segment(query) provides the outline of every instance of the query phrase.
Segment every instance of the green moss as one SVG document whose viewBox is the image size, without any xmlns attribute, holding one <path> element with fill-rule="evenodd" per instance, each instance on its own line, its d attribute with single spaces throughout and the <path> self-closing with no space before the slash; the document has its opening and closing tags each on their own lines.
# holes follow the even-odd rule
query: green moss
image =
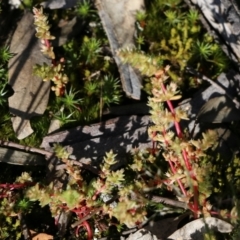
<svg viewBox="0 0 240 240">
<path fill-rule="evenodd" d="M 186 86 L 197 87 L 196 82 L 184 71 L 186 66 L 190 66 L 202 73 L 213 79 L 228 68 L 229 64 L 229 60 L 220 48 L 206 32 L 199 21 L 198 12 L 195 10 L 189 10 L 183 1 L 175 0 L 169 0 L 165 1 L 155 0 L 148 4 L 147 5 L 147 14 L 139 16 L 139 24 L 142 26 L 143 30 L 138 32 L 139 37 L 145 40 L 145 44 L 141 43 L 142 47 L 146 53 L 153 57 L 157 56 L 163 63 L 163 65 L 170 64 L 171 66 L 171 70 L 169 74 L 172 78 L 172 80 L 177 82 L 182 89 L 186 89 Z"/>
</svg>

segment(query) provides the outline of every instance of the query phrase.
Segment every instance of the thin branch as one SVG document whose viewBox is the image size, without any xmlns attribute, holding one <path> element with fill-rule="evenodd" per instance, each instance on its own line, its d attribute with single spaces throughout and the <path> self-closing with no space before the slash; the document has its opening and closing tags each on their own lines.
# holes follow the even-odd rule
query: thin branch
<svg viewBox="0 0 240 240">
<path fill-rule="evenodd" d="M 27 146 L 16 143 L 13 142 L 0 140 L 0 145 L 5 147 L 9 147 L 13 148 L 27 152 L 35 153 L 39 154 L 44 155 L 47 160 L 48 160 L 56 156 L 54 152 L 50 152 L 43 149 L 32 147 Z M 73 164 L 88 170 L 95 174 L 99 174 L 99 171 L 92 166 L 91 165 L 82 163 L 76 160 L 69 159 Z M 59 170 L 65 168 L 66 164 L 63 163 L 63 164 L 56 166 L 57 170 Z"/>
<path fill-rule="evenodd" d="M 49 159 L 54 156 L 55 156 L 55 153 L 50 152 L 39 148 L 31 147 L 23 145 L 16 143 L 13 142 L 0 140 L 0 144 L 1 146 L 10 147 L 22 150 L 28 152 L 37 153 L 43 155 L 48 159 Z"/>
<path fill-rule="evenodd" d="M 85 221 L 93 217 L 98 211 L 102 210 L 102 207 L 100 207 L 95 209 L 91 212 L 91 213 L 77 221 L 70 226 L 73 228 L 75 228 L 76 227 Z"/>
<path fill-rule="evenodd" d="M 172 206 L 181 208 L 186 209 L 188 209 L 188 205 L 186 203 L 175 200 L 174 200 L 167 198 L 158 196 L 154 196 L 151 198 L 151 202 L 152 201 L 156 203 L 162 203 Z"/>
</svg>

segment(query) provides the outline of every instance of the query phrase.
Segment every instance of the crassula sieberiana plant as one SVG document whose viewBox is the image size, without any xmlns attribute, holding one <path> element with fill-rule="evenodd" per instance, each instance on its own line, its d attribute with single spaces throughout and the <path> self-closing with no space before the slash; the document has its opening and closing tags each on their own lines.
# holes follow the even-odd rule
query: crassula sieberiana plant
<svg viewBox="0 0 240 240">
<path fill-rule="evenodd" d="M 48 66 L 45 62 L 42 66 L 37 64 L 34 68 L 34 73 L 40 77 L 45 81 L 52 80 L 55 85 L 55 86 L 52 87 L 52 90 L 55 91 L 56 95 L 59 96 L 63 95 L 67 84 L 69 80 L 67 76 L 64 72 L 64 59 L 62 58 L 57 62 L 55 59 L 55 54 L 53 50 L 53 48 L 50 41 L 55 39 L 55 37 L 51 35 L 50 30 L 49 32 L 50 26 L 48 22 L 47 17 L 43 12 L 43 8 L 37 9 L 38 8 L 33 8 L 34 18 L 34 24 L 36 27 L 36 37 L 40 39 L 41 39 L 41 52 L 46 56 L 51 59 L 52 59 L 52 65 Z"/>
<path fill-rule="evenodd" d="M 116 74 L 117 70 L 111 58 L 109 57 L 105 57 L 102 53 L 106 39 L 101 41 L 94 36 L 100 34 L 101 29 L 92 28 L 91 30 L 94 32 L 92 37 L 83 35 L 81 39 L 73 39 L 65 43 L 62 47 L 61 56 L 63 56 L 56 61 L 51 42 L 55 37 L 49 32 L 50 26 L 48 22 L 47 17 L 43 12 L 42 8 L 38 9 L 34 8 L 34 14 L 36 30 L 36 37 L 40 38 L 42 42 L 41 46 L 43 54 L 52 59 L 52 64 L 49 65 L 45 63 L 41 65 L 37 64 L 34 68 L 34 73 L 43 79 L 43 81 L 47 81 L 51 80 L 54 84 L 51 89 L 56 92 L 56 96 L 61 96 L 55 102 L 55 106 L 50 110 L 53 112 L 58 111 L 54 116 L 64 124 L 77 121 L 82 122 L 87 122 L 102 116 L 103 109 L 107 107 L 111 103 L 115 104 L 119 103 L 121 96 L 121 91 L 119 81 Z M 67 96 L 68 91 L 74 93 L 74 98 L 71 105 L 75 105 L 73 110 L 64 105 L 64 114 L 61 113 L 62 106 L 58 105 L 66 99 L 65 103 L 71 99 Z M 78 7 L 82 9 L 80 12 L 88 13 L 87 9 L 91 7 L 88 2 L 84 1 L 83 5 Z M 98 21 L 95 11 L 90 10 L 89 15 L 94 21 Z M 69 116 L 66 122 L 64 116 Z"/>
<path fill-rule="evenodd" d="M 147 189 L 146 184 L 138 180 L 132 182 L 126 181 L 126 176 L 124 168 L 115 171 L 111 170 L 112 166 L 117 163 L 116 156 L 112 151 L 106 154 L 100 167 L 100 169 L 97 173 L 98 175 L 89 182 L 86 181 L 82 175 L 82 170 L 70 160 L 68 159 L 69 155 L 61 146 L 57 145 L 55 147 L 56 155 L 66 164 L 65 168 L 70 177 L 68 186 L 65 190 L 61 188 L 57 188 L 52 184 L 45 186 L 42 184 L 37 183 L 35 186 L 31 187 L 26 190 L 26 197 L 32 201 L 39 201 L 41 206 L 49 205 L 52 214 L 55 218 L 61 211 L 71 211 L 75 213 L 79 220 L 72 225 L 78 232 L 80 227 L 86 230 L 89 240 L 93 234 L 93 230 L 90 223 L 92 221 L 98 221 L 104 218 L 109 219 L 109 224 L 111 224 L 112 217 L 114 217 L 118 220 L 120 224 L 126 224 L 129 228 L 146 221 L 146 205 L 147 201 L 143 195 L 141 197 L 142 189 Z M 86 218 L 91 220 L 80 220 Z M 97 170 L 95 168 L 95 175 Z"/>
<path fill-rule="evenodd" d="M 179 188 L 179 194 L 178 199 L 187 203 L 190 209 L 192 210 L 196 217 L 205 212 L 210 211 L 210 206 L 206 200 L 212 192 L 210 187 L 207 170 L 209 167 L 203 162 L 206 150 L 214 145 L 216 141 L 216 133 L 210 130 L 203 134 L 203 138 L 200 140 L 189 140 L 183 132 L 179 123 L 181 119 L 187 119 L 186 113 L 180 109 L 175 110 L 172 104 L 172 100 L 177 100 L 181 98 L 176 83 L 170 80 L 167 74 L 169 66 L 161 69 L 159 66 L 159 62 L 143 53 L 136 52 L 136 51 L 123 50 L 118 53 L 123 60 L 131 63 L 135 67 L 139 69 L 142 73 L 151 77 L 152 95 L 149 99 L 149 105 L 151 109 L 151 118 L 153 122 L 153 126 L 149 127 L 148 131 L 151 138 L 163 151 L 162 155 L 169 164 L 169 170 L 166 174 L 167 180 L 166 182 L 168 189 L 172 189 L 177 184 Z M 174 123 L 176 133 L 169 129 L 169 125 Z M 167 108 L 163 105 L 166 104 Z"/>
<path fill-rule="evenodd" d="M 151 108 L 151 116 L 153 124 L 148 131 L 153 142 L 157 143 L 157 147 L 143 151 L 135 151 L 132 160 L 126 168 L 113 171 L 111 167 L 116 163 L 116 155 L 112 152 L 107 153 L 96 176 L 89 182 L 85 181 L 82 175 L 82 170 L 72 161 L 68 159 L 69 155 L 60 145 L 55 146 L 56 156 L 66 164 L 65 168 L 71 179 L 66 190 L 53 188 L 53 184 L 45 187 L 38 184 L 29 188 L 26 192 L 26 196 L 32 200 L 39 200 L 42 206 L 49 205 L 54 217 L 62 210 L 75 212 L 80 219 L 74 226 L 83 227 L 88 232 L 88 236 L 92 236 L 92 231 L 88 221 L 81 221 L 81 218 L 85 218 L 90 215 L 92 219 L 101 216 L 115 217 L 121 224 L 125 224 L 130 227 L 143 223 L 146 219 L 147 211 L 147 207 L 149 202 L 148 195 L 152 190 L 162 191 L 163 188 L 170 190 L 174 190 L 177 194 L 178 200 L 185 203 L 197 218 L 202 214 L 209 214 L 211 206 L 206 200 L 211 193 L 211 186 L 209 182 L 207 171 L 208 167 L 204 160 L 204 152 L 214 144 L 216 140 L 216 136 L 214 131 L 209 131 L 204 134 L 202 140 L 194 140 L 188 139 L 182 131 L 179 123 L 180 119 L 187 119 L 186 114 L 182 111 L 174 109 L 171 102 L 181 97 L 178 92 L 176 84 L 169 81 L 167 74 L 169 67 L 154 72 L 152 79 L 152 95 L 149 99 L 149 105 Z M 157 168 L 156 157 L 159 147 L 161 147 L 161 156 L 169 163 L 169 170 L 164 174 Z M 174 122 L 176 132 L 169 130 L 169 125 Z M 169 110 L 163 106 L 165 102 L 168 106 Z"/>
<path fill-rule="evenodd" d="M 160 69 L 153 65 L 153 71 L 151 80 L 152 86 L 152 95 L 149 99 L 150 112 L 153 125 L 149 127 L 148 132 L 156 146 L 151 149 L 141 150 L 134 150 L 132 159 L 125 168 L 114 170 L 111 168 L 117 163 L 116 156 L 112 151 L 107 153 L 100 165 L 99 169 L 89 168 L 94 174 L 90 181 L 85 179 L 83 170 L 84 166 L 80 165 L 69 159 L 69 154 L 64 148 L 59 145 L 55 145 L 55 154 L 65 165 L 65 169 L 70 178 L 66 189 L 59 188 L 53 185 L 53 183 L 46 185 L 38 183 L 33 186 L 27 187 L 24 191 L 25 197 L 31 201 L 39 201 L 41 206 L 49 206 L 53 217 L 57 217 L 62 211 L 70 211 L 76 214 L 76 222 L 72 224 L 72 228 L 76 228 L 76 236 L 84 229 L 88 239 L 92 239 L 94 229 L 99 221 L 104 219 L 108 219 L 108 224 L 116 224 L 116 218 L 119 224 L 124 224 L 129 227 L 140 225 L 147 220 L 147 211 L 151 201 L 150 200 L 151 192 L 161 195 L 165 190 L 174 191 L 178 200 L 184 203 L 193 213 L 197 217 L 203 214 L 208 216 L 211 211 L 211 205 L 205 200 L 211 195 L 211 185 L 208 178 L 208 170 L 209 166 L 204 161 L 205 151 L 215 143 L 216 137 L 214 131 L 209 131 L 204 134 L 201 140 L 191 140 L 183 133 L 179 124 L 180 119 L 188 118 L 184 112 L 173 108 L 171 101 L 179 99 L 181 97 L 177 89 L 177 85 L 169 80 L 167 73 L 169 67 Z M 158 153 L 162 160 L 165 159 L 170 167 L 164 173 L 161 168 L 161 164 L 157 163 Z M 169 124 L 174 123 L 176 131 L 169 130 Z M 164 102 L 169 108 L 164 107 Z"/>
<path fill-rule="evenodd" d="M 147 42 L 150 46 L 151 58 L 139 51 L 120 51 L 120 56 L 137 68 L 150 79 L 151 93 L 148 104 L 151 108 L 152 125 L 148 131 L 153 143 L 153 148 L 134 152 L 131 160 L 126 167 L 113 171 L 112 167 L 116 162 L 116 155 L 112 152 L 106 154 L 98 170 L 95 169 L 91 181 L 85 179 L 83 169 L 73 161 L 69 160 L 69 154 L 60 146 L 55 146 L 55 154 L 65 165 L 65 169 L 71 178 L 66 189 L 56 188 L 52 183 L 47 186 L 43 183 L 33 183 L 31 179 L 19 178 L 14 184 L 3 186 L 9 189 L 2 194 L 1 211 L 16 214 L 20 212 L 15 203 L 25 206 L 29 209 L 30 202 L 39 201 L 41 206 L 49 206 L 53 216 L 57 216 L 61 211 L 70 211 L 75 213 L 77 220 L 72 224 L 78 234 L 82 228 L 86 230 L 88 239 L 92 239 L 94 229 L 103 218 L 108 220 L 107 226 L 114 224 L 124 224 L 130 227 L 141 224 L 147 219 L 148 207 L 152 204 L 150 200 L 151 193 L 163 197 L 166 190 L 173 192 L 178 200 L 184 203 L 194 213 L 195 217 L 212 214 L 211 205 L 206 201 L 212 192 L 212 188 L 208 173 L 211 169 L 211 165 L 206 161 L 205 151 L 215 143 L 215 134 L 212 130 L 204 133 L 201 140 L 192 140 L 183 132 L 179 123 L 180 119 L 187 119 L 186 112 L 174 109 L 171 102 L 181 98 L 177 85 L 183 76 L 181 72 L 178 76 L 178 70 L 183 70 L 187 60 L 193 60 L 191 54 L 200 55 L 202 60 L 213 63 L 217 57 L 212 55 L 216 46 L 207 35 L 203 41 L 194 41 L 200 30 L 196 16 L 196 12 L 187 12 L 187 17 L 179 12 L 178 3 L 170 6 L 169 2 L 180 2 L 172 0 L 163 1 L 157 0 L 151 3 L 158 2 L 150 14 L 138 14 L 140 26 L 144 31 L 140 30 L 137 43 L 139 50 Z M 84 69 L 81 77 L 86 78 L 83 87 L 86 91 L 86 96 L 78 99 L 81 89 L 76 92 L 71 89 L 65 92 L 65 98 L 57 98 L 60 105 L 68 109 L 67 116 L 81 113 L 89 112 L 90 102 L 94 101 L 99 105 L 107 105 L 119 101 L 119 87 L 112 75 L 105 75 L 111 70 L 111 57 L 101 58 L 101 42 L 98 38 L 88 36 L 83 39 L 82 47 L 73 40 L 65 45 L 65 53 L 69 54 L 65 70 L 72 64 L 78 69 Z M 42 40 L 42 49 L 53 61 L 53 66 L 44 65 L 35 67 L 37 74 L 45 80 L 53 80 L 56 85 L 53 90 L 59 95 L 63 92 L 68 79 L 64 72 L 64 61 L 59 60 L 58 64 L 54 63 L 54 55 L 50 42 L 52 37 L 49 31 L 49 26 L 42 10 L 35 10 L 37 31 L 37 35 Z M 150 23 L 155 19 L 159 24 L 159 10 L 167 21 L 160 21 L 163 25 Z M 100 107 L 95 105 L 91 112 L 97 115 Z M 165 62 L 171 63 L 171 69 L 162 67 Z M 165 38 L 157 41 L 153 38 L 155 34 Z M 218 61 L 219 69 L 225 68 L 224 62 Z M 117 93 L 117 98 L 109 97 L 109 92 Z M 84 118 L 92 119 L 92 114 L 84 114 Z M 4 195 L 8 191 L 12 193 L 14 189 L 14 194 L 9 194 L 7 200 Z M 169 128 L 170 123 L 174 123 L 175 131 Z M 25 189 L 19 195 L 18 186 Z M 95 95 L 102 98 L 101 102 L 97 101 Z M 202 65 L 195 62 L 195 64 L 199 70 Z M 19 221 L 16 221 L 16 226 L 12 226 L 18 228 Z M 166 10 L 168 5 L 173 10 Z M 110 91 L 108 86 L 114 86 Z M 109 91 L 103 92 L 104 87 Z M 24 194 L 24 200 L 20 200 Z M 32 183 L 34 187 L 29 187 Z M 165 168 L 168 163 L 168 169 Z"/>
<path fill-rule="evenodd" d="M 210 195 L 212 191 L 209 185 L 207 169 L 208 169 L 207 164 L 203 162 L 206 150 L 210 148 L 215 144 L 217 136 L 215 132 L 210 130 L 204 134 L 201 140 L 192 140 L 186 137 L 182 131 L 179 123 L 181 119 L 187 119 L 186 113 L 179 109 L 175 110 L 171 102 L 172 101 L 180 98 L 176 84 L 172 82 L 167 83 L 168 79 L 166 73 L 168 69 L 167 67 L 161 72 L 156 73 L 154 77 L 152 77 L 152 92 L 153 96 L 149 98 L 149 105 L 151 108 L 151 118 L 154 125 L 149 128 L 149 134 L 152 140 L 157 143 L 163 150 L 162 154 L 164 158 L 169 164 L 170 168 L 166 175 L 168 180 L 167 185 L 170 190 L 172 185 L 178 184 L 181 193 L 178 197 L 179 200 L 187 203 L 196 216 L 202 214 L 202 208 L 208 208 L 206 200 Z M 174 122 L 176 133 L 170 130 L 169 129 L 169 125 Z M 163 103 L 166 103 L 169 110 L 164 107 Z"/>
</svg>

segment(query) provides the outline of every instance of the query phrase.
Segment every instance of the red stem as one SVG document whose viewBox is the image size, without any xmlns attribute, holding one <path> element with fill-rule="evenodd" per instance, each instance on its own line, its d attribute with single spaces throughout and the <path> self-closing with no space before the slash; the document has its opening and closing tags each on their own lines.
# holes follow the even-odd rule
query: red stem
<svg viewBox="0 0 240 240">
<path fill-rule="evenodd" d="M 48 49 L 49 47 L 50 49 L 51 45 L 48 39 L 44 39 L 44 43 Z"/>
<path fill-rule="evenodd" d="M 88 222 L 86 221 L 82 222 L 77 228 L 76 231 L 76 235 L 78 238 L 78 233 L 80 228 L 83 227 L 87 232 L 87 238 L 88 240 L 92 240 L 93 238 L 93 233 L 91 228 Z"/>
<path fill-rule="evenodd" d="M 182 138 L 182 133 L 181 128 L 178 122 L 176 121 L 174 121 L 175 129 L 176 127 L 177 136 L 180 138 Z M 175 111 L 173 106 L 170 100 L 168 100 L 166 101 L 169 108 L 175 120 Z M 167 89 L 166 89 L 164 84 L 162 83 L 161 82 L 161 87 L 163 91 L 164 95 L 166 93 Z"/>
<path fill-rule="evenodd" d="M 97 196 L 103 191 L 101 190 L 104 190 L 106 186 L 105 184 L 103 185 L 102 186 L 99 190 L 98 189 L 92 198 L 92 200 L 96 200 Z"/>
<path fill-rule="evenodd" d="M 196 180 L 196 178 L 192 172 L 192 167 L 189 161 L 188 154 L 187 156 L 187 152 L 184 148 L 182 151 L 182 155 L 187 169 L 190 173 L 191 178 L 194 180 Z M 198 192 L 199 194 L 198 187 L 196 186 L 194 186 L 194 205 L 193 207 L 194 217 L 197 218 L 197 213 L 199 208 L 198 205 Z M 174 121 L 175 128 L 177 133 L 177 135 L 180 139 L 183 138 L 182 130 L 178 121 Z M 167 104 L 175 120 L 176 116 L 175 111 L 171 101 L 170 100 L 166 100 Z M 185 196 L 187 195 L 186 191 L 182 184 L 182 183 L 178 178 L 178 183 L 181 190 Z M 171 160 L 169 160 L 170 167 L 173 173 L 176 173 L 176 170 L 173 165 Z M 164 94 L 165 94 L 167 90 L 164 84 L 162 83 L 161 82 L 161 87 Z"/>
<path fill-rule="evenodd" d="M 15 189 L 24 188 L 24 187 L 34 185 L 35 183 L 30 182 L 28 183 L 18 183 L 10 184 L 6 183 L 4 184 L 0 184 L 0 188 L 9 188 L 11 190 Z"/>
<path fill-rule="evenodd" d="M 187 155 L 187 153 L 185 149 L 182 150 L 182 154 L 187 170 L 190 172 L 192 169 L 192 167 L 190 163 L 189 164 L 189 159 Z M 192 177 L 192 174 L 191 175 Z M 195 179 L 195 176 L 194 177 Z"/>
<path fill-rule="evenodd" d="M 177 181 L 181 190 L 185 197 L 186 195 L 187 197 L 187 193 L 180 179 L 177 179 Z M 176 170 L 174 166 L 173 165 L 171 160 L 168 160 L 169 164 L 171 169 L 174 174 L 176 173 Z"/>
<path fill-rule="evenodd" d="M 152 153 L 155 157 L 156 151 L 156 141 L 153 140 L 152 142 L 152 146 L 151 155 Z M 155 137 L 157 133 L 155 132 L 157 131 L 153 132 L 153 139 Z"/>
<path fill-rule="evenodd" d="M 199 217 L 197 215 L 199 209 L 198 202 L 198 194 L 199 196 L 198 187 L 196 186 L 193 187 L 194 193 L 194 218 L 195 218 Z"/>
</svg>

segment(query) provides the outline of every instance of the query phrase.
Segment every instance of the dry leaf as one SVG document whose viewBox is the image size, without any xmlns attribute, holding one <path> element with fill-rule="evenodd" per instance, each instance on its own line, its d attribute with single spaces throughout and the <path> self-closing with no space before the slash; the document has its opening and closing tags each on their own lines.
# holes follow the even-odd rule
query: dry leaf
<svg viewBox="0 0 240 240">
<path fill-rule="evenodd" d="M 170 236 L 167 238 L 170 240 L 204 240 L 204 233 L 206 233 L 210 230 L 217 231 L 215 232 L 227 233 L 231 232 L 233 228 L 232 225 L 222 220 L 212 217 L 208 217 L 204 219 L 203 218 L 195 220 L 187 224 L 183 227 L 175 232 Z"/>
<path fill-rule="evenodd" d="M 36 64 L 41 64 L 45 62 L 50 65 L 50 59 L 48 59 L 40 52 L 39 40 L 35 36 L 35 29 L 33 23 L 33 15 L 28 12 L 21 19 L 11 41 L 10 52 L 16 54 L 9 62 L 9 83 L 12 87 L 15 93 L 8 99 L 10 112 L 19 117 L 13 120 L 13 127 L 19 139 L 26 137 L 33 132 L 28 121 L 31 117 L 43 114 L 47 106 L 49 97 L 50 87 L 50 82 L 43 82 L 40 78 L 33 75 L 33 66 Z"/>
<path fill-rule="evenodd" d="M 111 48 L 112 52 L 120 73 L 123 90 L 125 91 L 128 96 L 134 99 L 140 99 L 141 89 L 141 82 L 140 77 L 135 71 L 129 64 L 123 64 L 122 62 L 116 54 L 116 52 L 119 48 L 128 47 L 134 47 L 135 21 L 135 15 L 138 11 L 143 10 L 144 6 L 144 0 L 130 0 L 132 1 L 124 0 L 121 1 L 117 0 L 96 0 L 96 6 L 104 28 L 106 32 Z"/>
<path fill-rule="evenodd" d="M 52 119 L 48 130 L 48 134 L 52 133 L 59 129 L 60 129 L 61 125 L 61 122 L 57 119 L 53 119 L 53 121 Z"/>
<path fill-rule="evenodd" d="M 14 131 L 19 134 L 17 134 L 18 139 L 23 139 L 33 133 L 33 129 L 31 128 L 30 121 L 28 120 L 26 120 L 20 117 L 16 116 L 17 117 L 12 117 L 11 119 Z"/>
<path fill-rule="evenodd" d="M 103 122 L 87 126 L 81 126 L 59 132 L 54 133 L 44 137 L 42 143 L 40 147 L 46 149 L 44 150 L 52 151 L 52 148 L 55 143 L 59 143 L 63 146 L 70 146 L 72 150 L 71 154 L 82 161 L 95 160 L 99 159 L 112 149 L 113 149 L 116 154 L 118 154 L 117 158 L 121 159 L 123 155 L 135 148 L 144 149 L 152 146 L 148 135 L 146 130 L 148 126 L 150 121 L 149 116 L 123 116 L 116 118 Z"/>
<path fill-rule="evenodd" d="M 45 1 L 40 4 L 45 8 L 56 9 L 61 9 L 70 8 L 75 6 L 77 2 L 77 0 L 47 0 L 49 1 Z"/>
<path fill-rule="evenodd" d="M 54 239 L 52 235 L 49 235 L 45 233 L 37 233 L 34 231 L 30 230 L 31 236 L 32 236 L 32 240 L 52 240 Z"/>
</svg>

